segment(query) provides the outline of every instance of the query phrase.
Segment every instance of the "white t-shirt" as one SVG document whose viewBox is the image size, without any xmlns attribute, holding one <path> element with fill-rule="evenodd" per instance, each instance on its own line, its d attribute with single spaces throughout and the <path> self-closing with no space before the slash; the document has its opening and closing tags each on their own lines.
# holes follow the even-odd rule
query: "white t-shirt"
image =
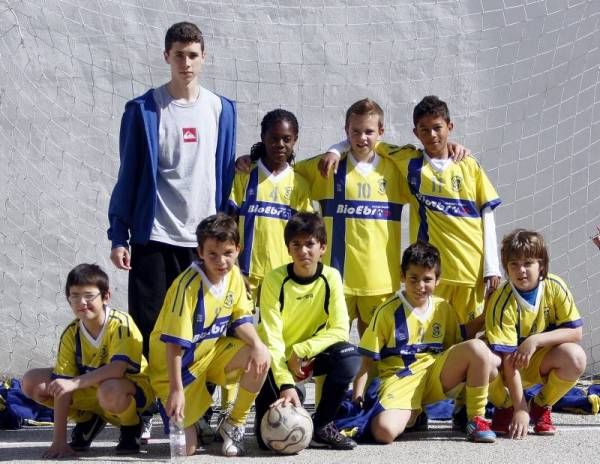
<svg viewBox="0 0 600 464">
<path fill-rule="evenodd" d="M 215 192 L 216 188 L 215 169 L 215 157 L 219 120 L 222 108 L 219 97 L 201 86 L 197 100 L 191 103 L 175 100 L 168 92 L 166 84 L 154 90 L 154 97 L 159 111 L 159 147 L 156 212 L 151 233 L 150 240 L 186 247 L 195 247 L 197 243 L 195 233 L 196 228 L 200 221 L 215 212 Z"/>
</svg>

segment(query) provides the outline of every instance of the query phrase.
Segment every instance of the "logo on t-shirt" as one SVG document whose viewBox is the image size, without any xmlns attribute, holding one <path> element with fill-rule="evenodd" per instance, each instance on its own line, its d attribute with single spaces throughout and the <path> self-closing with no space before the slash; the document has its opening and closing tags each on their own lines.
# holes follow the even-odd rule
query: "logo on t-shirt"
<svg viewBox="0 0 600 464">
<path fill-rule="evenodd" d="M 182 129 L 183 135 L 183 142 L 186 143 L 196 143 L 197 141 L 197 129 L 192 127 L 193 128 L 184 128 Z"/>
</svg>

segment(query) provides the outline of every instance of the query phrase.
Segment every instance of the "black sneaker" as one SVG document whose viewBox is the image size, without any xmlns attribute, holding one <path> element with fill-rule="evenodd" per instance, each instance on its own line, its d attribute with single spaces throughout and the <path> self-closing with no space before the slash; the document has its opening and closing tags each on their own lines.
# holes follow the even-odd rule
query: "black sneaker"
<svg viewBox="0 0 600 464">
<path fill-rule="evenodd" d="M 94 414 L 91 419 L 83 422 L 76 423 L 71 433 L 71 441 L 69 444 L 74 451 L 81 452 L 89 450 L 91 444 L 97 435 L 102 431 L 106 424 L 106 422 L 100 417 Z"/>
<path fill-rule="evenodd" d="M 405 432 L 424 432 L 428 430 L 428 417 L 425 411 L 422 411 L 417 417 L 413 425 L 405 429 Z"/>
<path fill-rule="evenodd" d="M 315 428 L 310 446 L 317 448 L 327 448 L 341 450 L 352 450 L 358 445 L 354 440 L 341 434 L 335 425 L 333 421 L 319 428 Z"/>
<path fill-rule="evenodd" d="M 139 424 L 128 426 L 120 426 L 120 434 L 119 441 L 116 447 L 116 453 L 121 455 L 130 454 L 136 454 L 140 452 L 140 447 L 143 422 L 140 420 Z"/>
<path fill-rule="evenodd" d="M 467 417 L 466 406 L 463 406 L 459 409 L 454 411 L 452 415 L 452 429 L 466 433 L 467 431 L 468 418 Z"/>
</svg>

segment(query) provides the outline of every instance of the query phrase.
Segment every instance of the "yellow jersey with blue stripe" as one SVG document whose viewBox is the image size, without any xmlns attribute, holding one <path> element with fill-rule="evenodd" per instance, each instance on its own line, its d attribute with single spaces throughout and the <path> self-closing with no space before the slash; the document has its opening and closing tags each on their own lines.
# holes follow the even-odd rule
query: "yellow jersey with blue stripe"
<svg viewBox="0 0 600 464">
<path fill-rule="evenodd" d="M 444 170 L 438 170 L 427 161 L 422 151 L 414 150 L 411 157 L 407 157 L 405 147 L 399 147 L 380 142 L 376 146 L 376 152 L 393 160 L 410 192 L 410 243 L 420 240 L 431 243 L 439 249 L 442 263 L 441 281 L 447 284 L 470 286 L 474 286 L 483 279 L 483 231 L 482 210 L 487 207 L 494 209 L 502 202 L 478 161 L 469 156 L 459 163 L 450 162 Z"/>
<path fill-rule="evenodd" d="M 307 182 L 289 166 L 275 176 L 260 161 L 247 173 L 236 173 L 233 187 L 229 202 L 229 213 L 239 216 L 239 228 L 241 240 L 241 251 L 238 259 L 240 268 L 245 275 L 261 279 L 268 271 L 291 261 L 284 239 L 284 229 L 287 222 L 295 212 L 312 210 Z"/>
<path fill-rule="evenodd" d="M 349 319 L 344 297 L 342 282 L 339 272 L 335 269 L 319 263 L 315 275 L 309 278 L 303 278 L 294 274 L 292 262 L 274 270 L 266 275 L 261 288 L 260 302 L 260 321 L 258 327 L 258 334 L 270 351 L 272 358 L 271 368 L 278 386 L 295 383 L 292 375 L 287 368 L 287 362 L 293 350 L 300 358 L 312 359 L 335 343 L 349 340 Z"/>
<path fill-rule="evenodd" d="M 242 324 L 253 323 L 253 306 L 248 298 L 241 273 L 235 265 L 218 286 L 210 283 L 198 263 L 194 263 L 175 279 L 167 292 L 162 308 L 154 328 L 150 336 L 149 373 L 153 387 L 160 396 L 168 385 L 168 378 L 165 343 L 171 343 L 182 347 L 182 364 L 181 369 L 183 386 L 190 384 L 199 375 L 193 368 L 199 365 L 198 361 L 212 349 L 218 339 Z"/>
<path fill-rule="evenodd" d="M 531 304 L 522 297 L 509 281 L 505 282 L 491 295 L 486 311 L 486 336 L 489 344 L 494 351 L 507 353 L 514 352 L 522 341 L 532 335 L 560 328 L 576 328 L 582 326 L 582 320 L 571 293 L 562 279 L 555 275 L 550 274 L 539 283 L 535 302 Z"/>
<path fill-rule="evenodd" d="M 359 352 L 377 362 L 380 377 L 385 378 L 395 375 L 401 378 L 412 375 L 431 366 L 444 350 L 461 341 L 461 334 L 454 310 L 445 300 L 434 296 L 430 297 L 427 309 L 422 313 L 418 313 L 408 302 L 402 292 L 398 291 L 394 296 L 389 299 L 377 309 L 359 343 Z"/>
<path fill-rule="evenodd" d="M 401 221 L 402 205 L 408 201 L 405 189 L 401 188 L 401 181 L 392 161 L 375 155 L 371 171 L 362 171 L 357 167 L 357 163 L 349 152 L 344 152 L 342 156 L 336 173 L 328 178 L 322 178 L 317 168 L 320 157 L 316 157 L 300 162 L 295 167 L 310 183 L 312 200 L 318 202 L 326 225 L 330 242 L 323 261 L 339 271 L 343 278 L 345 294 L 363 296 L 389 294 L 400 286 L 400 275 Z"/>
<path fill-rule="evenodd" d="M 99 335 L 94 338 L 86 329 L 81 321 L 75 320 L 68 325 L 61 335 L 56 361 L 52 376 L 56 378 L 73 378 L 104 366 L 114 361 L 124 361 L 127 365 L 125 377 L 137 384 L 140 377 L 146 378 L 146 360 L 142 353 L 142 336 L 137 326 L 129 314 L 107 307 L 105 311 L 106 315 L 104 324 Z"/>
</svg>

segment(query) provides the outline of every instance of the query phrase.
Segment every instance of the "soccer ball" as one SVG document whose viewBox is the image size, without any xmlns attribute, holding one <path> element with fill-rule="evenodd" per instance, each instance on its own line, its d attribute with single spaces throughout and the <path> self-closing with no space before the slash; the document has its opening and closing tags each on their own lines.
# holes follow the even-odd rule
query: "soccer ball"
<svg viewBox="0 0 600 464">
<path fill-rule="evenodd" d="M 302 407 L 296 407 L 292 405 L 283 406 L 279 405 L 268 409 L 263 417 L 260 426 L 261 433 L 263 442 L 272 450 L 281 454 L 295 454 L 306 448 L 310 443 L 313 433 L 313 424 L 312 419 L 308 412 Z"/>
</svg>

